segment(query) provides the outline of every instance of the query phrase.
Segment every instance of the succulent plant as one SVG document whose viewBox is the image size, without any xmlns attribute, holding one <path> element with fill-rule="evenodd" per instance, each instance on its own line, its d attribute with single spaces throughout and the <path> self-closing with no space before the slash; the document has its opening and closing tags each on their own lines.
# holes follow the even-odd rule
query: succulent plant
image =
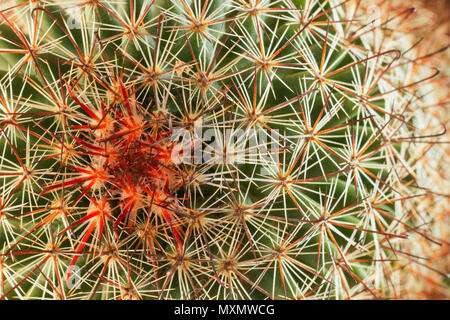
<svg viewBox="0 0 450 320">
<path fill-rule="evenodd" d="M 309 0 L 116 0 L 32 0 L 24 2 L 9 1 L 0 13 L 0 299 L 351 299 L 402 298 L 405 284 L 399 273 L 413 253 L 407 250 L 418 241 L 446 242 L 431 235 L 422 214 L 424 199 L 446 199 L 446 190 L 435 191 L 423 181 L 431 174 L 420 165 L 426 153 L 443 138 L 446 122 L 434 119 L 433 133 L 422 127 L 432 102 L 427 100 L 440 71 L 422 61 L 442 53 L 445 47 L 421 56 L 410 41 L 389 29 L 390 24 L 399 25 L 413 13 L 409 8 L 384 19 L 361 1 Z M 449 281 L 442 270 L 439 286 L 446 296 Z M 448 225 L 444 212 L 440 227 Z"/>
</svg>

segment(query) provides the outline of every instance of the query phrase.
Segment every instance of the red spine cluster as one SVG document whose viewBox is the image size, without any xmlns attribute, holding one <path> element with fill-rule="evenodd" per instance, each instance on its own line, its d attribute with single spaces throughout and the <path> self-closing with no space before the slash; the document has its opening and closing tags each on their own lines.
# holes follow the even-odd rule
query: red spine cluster
<svg viewBox="0 0 450 320">
<path fill-rule="evenodd" d="M 89 160 L 85 167 L 69 167 L 75 176 L 48 186 L 42 193 L 73 188 L 81 188 L 74 203 L 87 199 L 91 202 L 83 216 L 60 233 L 87 222 L 87 228 L 79 242 L 68 272 L 68 276 L 94 231 L 97 235 L 97 239 L 101 242 L 105 220 L 111 220 L 117 237 L 119 227 L 123 224 L 130 228 L 135 226 L 137 214 L 141 211 L 156 215 L 169 225 L 179 251 L 182 252 L 182 234 L 181 223 L 174 210 L 177 204 L 174 194 L 181 186 L 180 172 L 171 160 L 171 152 L 174 146 L 170 138 L 170 132 L 166 128 L 164 118 L 153 113 L 150 119 L 143 119 L 142 106 L 138 105 L 131 88 L 127 88 L 118 80 L 121 103 L 115 103 L 107 108 L 103 102 L 100 103 L 101 109 L 97 110 L 81 100 L 67 84 L 68 93 L 86 115 L 91 119 L 90 123 L 71 126 L 71 135 L 78 145 L 78 154 Z"/>
</svg>

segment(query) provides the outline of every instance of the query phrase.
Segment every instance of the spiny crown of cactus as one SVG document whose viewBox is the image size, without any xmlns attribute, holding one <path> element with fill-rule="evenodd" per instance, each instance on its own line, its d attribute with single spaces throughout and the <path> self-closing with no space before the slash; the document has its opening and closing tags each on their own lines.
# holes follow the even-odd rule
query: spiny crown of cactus
<svg viewBox="0 0 450 320">
<path fill-rule="evenodd" d="M 385 21 L 369 16 L 356 1 L 312 0 L 129 0 L 115 1 L 89 0 L 11 2 L 0 11 L 0 56 L 1 62 L 0 135 L 0 299 L 329 299 L 398 297 L 403 283 L 392 277 L 410 233 L 428 239 L 427 233 L 416 224 L 416 201 L 428 193 L 418 183 L 416 145 L 434 140 L 443 129 L 432 135 L 421 135 L 417 117 L 425 108 L 423 85 L 439 73 L 426 65 L 416 70 L 418 59 L 407 55 L 412 49 L 393 37 L 386 37 L 386 25 L 407 19 L 413 10 L 404 10 Z"/>
</svg>

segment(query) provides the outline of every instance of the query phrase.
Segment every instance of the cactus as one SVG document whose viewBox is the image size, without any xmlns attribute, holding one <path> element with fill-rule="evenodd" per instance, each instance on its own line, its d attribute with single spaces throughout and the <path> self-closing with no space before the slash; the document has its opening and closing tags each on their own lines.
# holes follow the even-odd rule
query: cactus
<svg viewBox="0 0 450 320">
<path fill-rule="evenodd" d="M 423 199 L 445 199 L 446 194 L 421 183 L 430 174 L 419 165 L 428 149 L 418 155 L 417 146 L 433 146 L 442 140 L 445 124 L 438 123 L 431 133 L 420 126 L 429 114 L 429 85 L 433 88 L 440 72 L 387 26 L 398 26 L 413 13 L 405 9 L 383 20 L 378 7 L 366 7 L 359 1 L 311 0 L 117 0 L 35 0 L 23 2 L 10 1 L 0 12 L 0 107 L 0 299 L 366 299 L 403 297 L 405 282 L 397 272 L 411 256 L 407 251 L 416 241 L 446 242 L 431 236 L 421 220 Z M 445 297 L 449 283 L 445 275 L 438 280 Z M 445 48 L 427 54 L 427 58 L 441 54 Z"/>
</svg>

